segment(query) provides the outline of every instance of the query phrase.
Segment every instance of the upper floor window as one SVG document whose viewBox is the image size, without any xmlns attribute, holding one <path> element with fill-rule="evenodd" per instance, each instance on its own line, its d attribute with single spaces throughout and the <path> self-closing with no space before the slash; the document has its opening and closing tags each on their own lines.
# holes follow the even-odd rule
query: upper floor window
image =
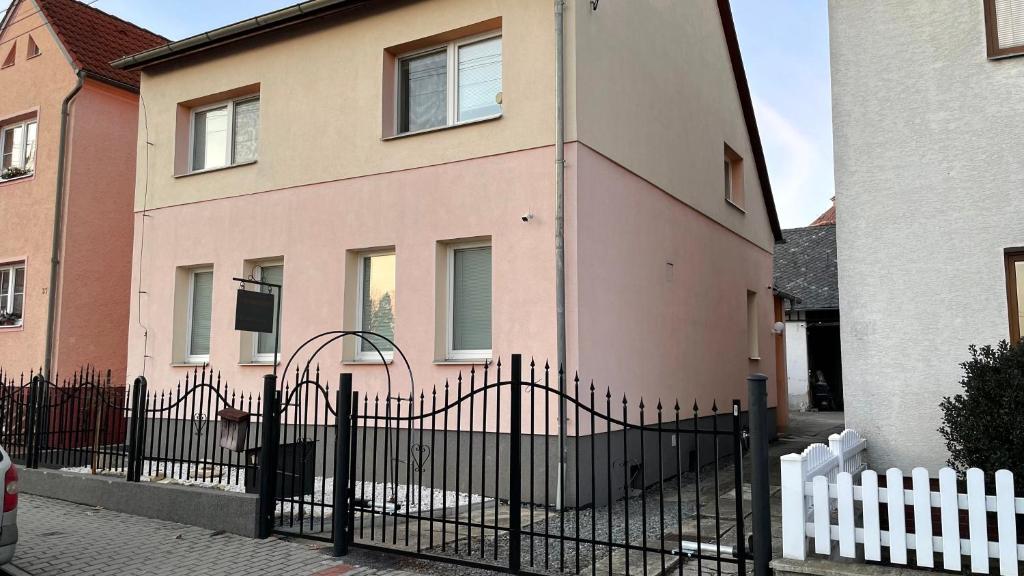
<svg viewBox="0 0 1024 576">
<path fill-rule="evenodd" d="M 393 341 L 395 336 L 396 256 L 394 252 L 378 252 L 360 255 L 358 269 L 358 285 L 357 325 L 359 330 L 373 332 Z M 380 361 L 382 356 L 389 361 L 393 355 L 393 345 L 386 340 L 373 336 L 368 336 L 366 340 L 359 338 L 357 360 L 364 361 Z"/>
<path fill-rule="evenodd" d="M 16 63 L 16 56 L 17 42 L 14 42 L 7 55 L 0 66 L 0 69 L 5 68 L 12 66 Z"/>
<path fill-rule="evenodd" d="M 1024 54 L 1024 0 L 985 0 L 985 13 L 988 55 L 991 59 L 1015 55 Z"/>
<path fill-rule="evenodd" d="M 28 38 L 27 59 L 30 59 L 35 57 L 41 55 L 41 50 L 30 34 Z"/>
<path fill-rule="evenodd" d="M 724 150 L 724 196 L 727 202 L 737 207 L 743 209 L 745 198 L 743 178 L 743 162 L 742 157 L 726 144 Z"/>
<path fill-rule="evenodd" d="M 502 109 L 502 37 L 498 31 L 436 46 L 399 57 L 397 68 L 397 101 L 398 133 L 415 132 L 500 116 Z"/>
<path fill-rule="evenodd" d="M 37 122 L 33 119 L 0 127 L 0 179 L 7 179 L 26 175 L 34 172 L 37 137 Z"/>
<path fill-rule="evenodd" d="M 24 302 L 25 274 L 24 262 L 0 266 L 0 327 L 7 326 L 20 326 L 22 322 Z"/>
<path fill-rule="evenodd" d="M 201 107 L 192 110 L 191 149 L 191 171 L 201 171 L 256 161 L 259 136 L 259 123 L 260 101 L 258 96 L 234 100 Z"/>
</svg>

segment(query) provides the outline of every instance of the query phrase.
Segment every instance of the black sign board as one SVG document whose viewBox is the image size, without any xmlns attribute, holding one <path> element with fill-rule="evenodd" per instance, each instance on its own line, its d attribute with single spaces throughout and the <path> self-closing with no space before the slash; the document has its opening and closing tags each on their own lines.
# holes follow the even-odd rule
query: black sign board
<svg viewBox="0 0 1024 576">
<path fill-rule="evenodd" d="M 275 309 L 275 299 L 273 294 L 256 291 L 251 291 L 239 288 L 237 296 L 235 330 L 264 333 L 273 333 Z"/>
</svg>

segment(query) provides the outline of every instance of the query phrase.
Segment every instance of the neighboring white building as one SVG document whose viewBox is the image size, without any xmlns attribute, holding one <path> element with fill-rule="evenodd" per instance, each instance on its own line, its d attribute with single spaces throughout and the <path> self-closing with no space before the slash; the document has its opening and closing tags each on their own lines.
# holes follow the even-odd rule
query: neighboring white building
<svg viewBox="0 0 1024 576">
<path fill-rule="evenodd" d="M 873 468 L 925 466 L 936 470 L 948 457 L 939 429 L 941 398 L 959 392 L 960 363 L 968 358 L 969 344 L 992 344 L 1019 336 L 1016 270 L 1024 245 L 1024 58 L 1013 57 L 1024 53 L 1024 0 L 908 0 L 881 3 L 871 0 L 830 0 L 831 59 L 838 219 L 839 279 L 847 425 L 870 439 Z"/>
</svg>

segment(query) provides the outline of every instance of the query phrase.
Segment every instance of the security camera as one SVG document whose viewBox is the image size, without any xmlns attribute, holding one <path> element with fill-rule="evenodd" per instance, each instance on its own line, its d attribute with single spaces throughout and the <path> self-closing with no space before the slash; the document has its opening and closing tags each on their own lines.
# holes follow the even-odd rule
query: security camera
<svg viewBox="0 0 1024 576">
<path fill-rule="evenodd" d="M 533 213 L 532 212 L 521 215 L 521 219 L 524 223 L 528 223 L 530 221 L 535 217 Z"/>
</svg>

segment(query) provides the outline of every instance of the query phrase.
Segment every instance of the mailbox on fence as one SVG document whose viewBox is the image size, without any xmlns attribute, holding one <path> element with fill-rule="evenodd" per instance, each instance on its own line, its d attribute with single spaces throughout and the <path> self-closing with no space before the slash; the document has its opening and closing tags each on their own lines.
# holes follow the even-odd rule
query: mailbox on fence
<svg viewBox="0 0 1024 576">
<path fill-rule="evenodd" d="M 276 498 L 292 498 L 314 493 L 314 489 L 316 473 L 316 441 L 303 439 L 293 442 L 280 444 L 277 462 Z M 246 493 L 259 493 L 257 470 L 260 462 L 261 448 L 257 447 L 245 451 L 246 455 L 246 466 L 245 483 Z"/>
<path fill-rule="evenodd" d="M 219 445 L 223 448 L 236 452 L 242 452 L 247 447 L 247 438 L 250 420 L 250 415 L 248 412 L 230 407 L 218 411 L 218 415 L 221 419 L 221 424 L 219 434 Z"/>
</svg>

